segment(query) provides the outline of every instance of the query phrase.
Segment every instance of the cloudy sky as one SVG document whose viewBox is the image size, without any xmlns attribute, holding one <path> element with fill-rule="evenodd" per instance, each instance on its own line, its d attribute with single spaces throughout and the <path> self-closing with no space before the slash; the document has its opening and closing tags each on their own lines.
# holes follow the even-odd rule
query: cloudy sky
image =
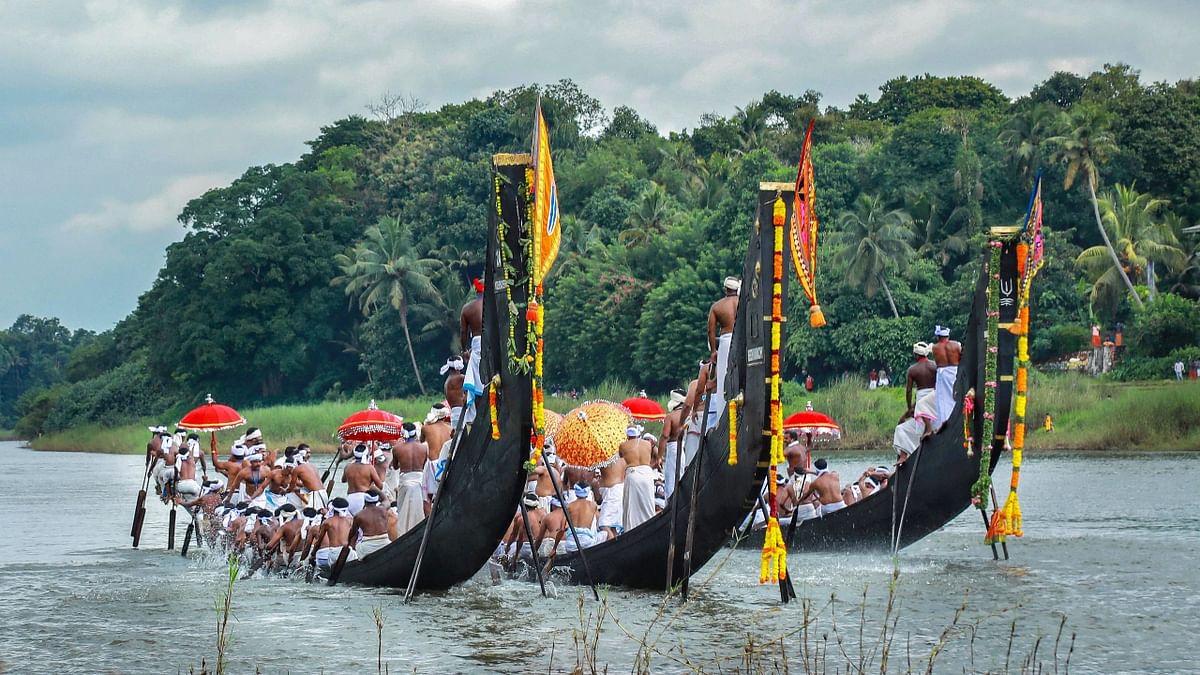
<svg viewBox="0 0 1200 675">
<path fill-rule="evenodd" d="M 1144 82 L 1199 76 L 1200 49 L 1192 31 L 1200 26 L 1200 4 L 1183 0 L 1127 3 L 1088 0 L 1023 3 L 955 0 L 883 1 L 879 0 L 576 2 L 504 0 L 445 0 L 423 3 L 319 0 L 92 0 L 88 2 L 0 0 L 0 327 L 22 313 L 61 317 L 68 326 L 104 330 L 131 311 L 164 260 L 164 247 L 184 234 L 175 217 L 188 199 L 233 179 L 250 165 L 294 161 L 321 125 L 357 112 L 385 91 L 414 95 L 434 107 L 521 84 L 572 78 L 609 107 L 629 104 L 664 130 L 692 127 L 703 112 L 729 113 L 772 88 L 795 94 L 812 87 L 824 94 L 824 103 L 845 106 L 860 92 L 876 96 L 879 83 L 899 74 L 978 74 L 1015 98 L 1058 69 L 1087 73 L 1107 62 L 1125 61 L 1142 70 Z"/>
</svg>

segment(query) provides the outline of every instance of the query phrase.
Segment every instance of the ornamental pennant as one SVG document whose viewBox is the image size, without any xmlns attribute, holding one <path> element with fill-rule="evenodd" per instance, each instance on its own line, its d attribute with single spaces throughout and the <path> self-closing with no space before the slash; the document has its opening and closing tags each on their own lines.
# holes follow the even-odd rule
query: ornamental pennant
<svg viewBox="0 0 1200 675">
<path fill-rule="evenodd" d="M 810 327 L 817 328 L 827 325 L 817 298 L 815 279 L 817 260 L 818 220 L 815 210 L 815 196 L 814 175 L 811 158 L 812 135 L 814 120 L 809 120 L 799 160 L 795 186 L 793 211 L 790 232 L 790 249 L 794 267 L 804 293 L 810 302 Z"/>
<path fill-rule="evenodd" d="M 532 153 L 534 181 L 534 197 L 532 231 L 533 232 L 535 261 L 533 276 L 534 286 L 541 286 L 553 265 L 558 254 L 561 237 L 559 210 L 549 140 L 548 128 L 543 115 L 539 97 L 536 110 Z"/>
</svg>

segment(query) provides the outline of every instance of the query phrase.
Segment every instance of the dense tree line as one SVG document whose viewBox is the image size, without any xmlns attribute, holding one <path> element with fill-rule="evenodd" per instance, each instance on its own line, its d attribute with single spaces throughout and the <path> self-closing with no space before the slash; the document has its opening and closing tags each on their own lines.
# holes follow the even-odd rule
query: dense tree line
<svg viewBox="0 0 1200 675">
<path fill-rule="evenodd" d="M 608 110 L 572 82 L 522 87 L 432 111 L 373 105 L 374 119 L 353 116 L 326 126 L 296 163 L 249 168 L 239 179 L 190 201 L 179 217 L 186 235 L 168 248 L 166 263 L 131 315 L 102 335 L 68 331 L 53 320 L 24 317 L 0 335 L 0 426 L 23 417 L 26 433 L 186 406 L 210 392 L 228 402 L 309 400 L 353 394 L 401 395 L 438 387 L 437 368 L 458 345 L 457 310 L 471 295 L 468 281 L 482 269 L 492 153 L 528 151 L 534 100 L 540 94 L 550 123 L 565 237 L 547 297 L 547 369 L 551 385 L 589 385 L 614 377 L 655 390 L 678 384 L 705 352 L 704 316 L 725 275 L 739 272 L 759 180 L 791 180 L 807 121 L 815 118 L 814 157 L 822 232 L 818 284 L 829 327 L 807 330 L 803 298 L 792 297 L 787 368 L 823 377 L 875 367 L 902 368 L 912 341 L 927 338 L 935 322 L 963 329 L 986 226 L 1021 222 L 1034 176 L 1043 171 L 1049 263 L 1034 290 L 1034 359 L 1044 360 L 1083 347 L 1091 324 L 1125 323 L 1127 341 L 1147 340 L 1131 358 L 1160 359 L 1196 344 L 1200 267 L 1196 239 L 1182 230 L 1200 219 L 1200 85 L 1193 81 L 1145 84 L 1131 67 L 1116 64 L 1086 76 L 1059 71 L 1013 102 L 978 77 L 900 77 L 884 83 L 877 98 L 861 95 L 846 110 L 822 106 L 819 92 L 769 93 L 726 116 L 705 114 L 694 128 L 666 135 L 628 106 Z"/>
</svg>

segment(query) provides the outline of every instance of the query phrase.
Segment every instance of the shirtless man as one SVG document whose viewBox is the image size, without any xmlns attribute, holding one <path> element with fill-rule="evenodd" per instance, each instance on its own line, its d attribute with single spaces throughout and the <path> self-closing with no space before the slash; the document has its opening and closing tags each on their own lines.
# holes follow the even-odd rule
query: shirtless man
<svg viewBox="0 0 1200 675">
<path fill-rule="evenodd" d="M 429 507 L 425 499 L 422 482 L 424 469 L 428 454 L 424 445 L 417 440 L 418 432 L 415 423 L 404 423 L 401 440 L 393 449 L 390 476 L 395 476 L 394 492 L 396 506 L 397 528 L 398 534 L 403 534 L 413 528 L 427 516 Z"/>
<path fill-rule="evenodd" d="M 149 440 L 146 445 L 145 464 L 148 476 L 150 473 L 150 468 L 157 458 L 161 447 L 161 434 L 166 431 L 166 426 L 158 425 L 160 426 L 147 427 L 151 435 Z"/>
<path fill-rule="evenodd" d="M 459 428 L 459 417 L 465 413 L 466 417 L 463 421 L 463 429 L 474 420 L 474 408 L 469 406 L 467 394 L 464 390 L 465 375 L 464 371 L 465 367 L 462 357 L 452 356 L 439 370 L 440 374 L 445 375 L 444 392 L 447 402 L 451 408 L 451 416 L 450 423 L 452 431 Z"/>
<path fill-rule="evenodd" d="M 962 347 L 960 343 L 949 339 L 950 332 L 949 328 L 938 325 L 935 329 L 935 342 L 930 348 L 931 353 L 937 365 L 936 382 L 937 420 L 934 426 L 938 428 L 948 420 L 955 407 L 954 394 L 954 388 Z"/>
<path fill-rule="evenodd" d="M 396 515 L 394 511 L 381 505 L 381 495 L 373 490 L 364 495 L 364 508 L 353 519 L 348 539 L 353 544 L 359 560 L 383 548 L 396 538 Z"/>
<path fill-rule="evenodd" d="M 533 490 L 539 500 L 539 505 L 547 514 L 550 510 L 550 501 L 555 495 L 555 483 L 562 485 L 563 478 L 561 469 L 558 465 L 558 459 L 552 443 L 548 443 L 542 454 L 542 461 L 528 474 L 527 479 L 535 483 Z M 552 481 L 550 471 L 554 472 Z"/>
<path fill-rule="evenodd" d="M 225 461 L 220 460 L 218 456 L 215 448 L 211 448 L 211 458 L 214 469 L 218 472 L 226 476 L 226 483 L 232 482 L 234 478 L 241 470 L 246 452 L 243 441 L 240 439 L 232 445 L 229 459 Z"/>
<path fill-rule="evenodd" d="M 338 496 L 331 501 L 329 512 L 313 538 L 312 559 L 317 567 L 327 571 L 331 569 L 337 560 L 343 547 L 349 542 L 349 534 L 353 521 L 348 500 Z M 355 551 L 351 548 L 347 560 L 357 560 Z M 373 473 L 368 465 L 363 465 L 364 469 Z"/>
<path fill-rule="evenodd" d="M 196 480 L 197 474 L 197 461 L 202 466 L 202 479 L 207 482 L 207 468 L 204 455 L 200 448 L 197 435 L 193 433 L 188 436 L 183 447 L 177 453 L 176 467 L 178 472 L 177 476 L 176 489 L 177 494 L 189 500 L 197 499 L 201 492 L 201 484 Z"/>
<path fill-rule="evenodd" d="M 596 527 L 598 507 L 592 496 L 591 488 L 585 483 L 576 483 L 572 491 L 575 498 L 563 509 L 556 510 L 543 520 L 539 541 L 544 541 L 548 538 L 553 539 L 545 567 L 546 574 L 552 567 L 560 542 L 564 542 L 564 552 L 572 552 L 601 543 L 607 539 L 607 534 Z M 575 528 L 573 534 L 568 524 L 567 514 Z M 578 547 L 575 541 L 578 536 Z"/>
<path fill-rule="evenodd" d="M 656 451 L 655 464 L 661 467 L 664 475 L 664 498 L 669 498 L 673 492 L 677 483 L 676 468 L 679 459 L 678 445 L 682 436 L 685 432 L 686 408 L 686 394 L 678 389 L 670 391 L 670 400 L 668 404 L 668 412 L 664 420 L 662 432 Z"/>
<path fill-rule="evenodd" d="M 626 429 L 627 439 L 619 445 L 619 455 L 626 465 L 623 501 L 623 530 L 627 532 L 655 515 L 654 499 L 655 495 L 654 472 L 650 465 L 653 451 L 652 446 L 649 442 L 641 438 L 641 429 L 635 426 Z"/>
<path fill-rule="evenodd" d="M 366 463 L 368 452 L 366 445 L 359 443 L 353 451 L 355 461 L 344 468 L 341 481 L 347 484 L 347 493 L 346 498 L 350 515 L 356 515 L 362 510 L 367 492 L 373 488 L 381 491 L 383 487 L 382 481 L 371 464 Z"/>
<path fill-rule="evenodd" d="M 460 344 L 462 356 L 467 365 L 465 386 L 469 397 L 468 404 L 473 402 L 474 397 L 482 395 L 483 387 L 479 371 L 481 351 L 481 340 L 483 316 L 483 301 L 484 283 L 476 277 L 472 283 L 476 294 L 475 298 L 464 305 L 460 312 Z"/>
<path fill-rule="evenodd" d="M 716 383 L 711 376 L 711 364 L 707 361 L 701 361 L 697 377 L 690 382 L 682 414 L 687 428 L 683 437 L 684 449 L 684 465 L 678 473 L 682 474 L 695 457 L 700 447 L 701 432 L 704 427 L 704 413 L 705 395 L 715 391 Z M 720 409 L 715 407 L 715 395 L 714 393 L 708 407 L 708 426 L 710 430 L 715 427 L 715 419 Z"/>
<path fill-rule="evenodd" d="M 271 552 L 278 550 L 281 563 L 285 566 L 290 567 L 296 554 L 300 553 L 304 543 L 304 533 L 303 528 L 305 520 L 293 504 L 286 504 L 280 511 L 282 526 L 277 529 L 268 544 L 267 550 Z"/>
<path fill-rule="evenodd" d="M 322 484 L 316 468 L 311 463 L 303 462 L 292 468 L 286 491 L 290 493 L 295 493 L 301 496 L 302 501 L 306 500 L 307 505 L 318 509 L 324 509 L 328 504 L 329 496 L 324 484 Z"/>
<path fill-rule="evenodd" d="M 906 372 L 906 411 L 900 419 L 894 432 L 893 444 L 901 463 L 919 447 L 922 440 L 933 433 L 937 418 L 935 384 L 937 372 L 933 363 L 928 360 L 929 346 L 923 342 L 916 342 L 912 348 L 914 362 Z"/>
<path fill-rule="evenodd" d="M 840 481 L 837 473 L 828 469 L 826 460 L 822 458 L 814 462 L 814 468 L 815 478 L 809 482 L 799 497 L 798 502 L 803 504 L 812 494 L 816 495 L 820 504 L 821 515 L 827 515 L 847 506 L 842 499 Z"/>
<path fill-rule="evenodd" d="M 711 305 L 708 315 L 707 330 L 710 353 L 709 360 L 716 364 L 716 388 L 712 397 L 716 410 L 722 410 L 725 403 L 725 382 L 731 341 L 738 305 L 738 295 L 741 284 L 740 280 L 733 276 L 725 278 L 723 285 L 725 296 Z"/>
<path fill-rule="evenodd" d="M 265 480 L 261 481 L 249 496 L 251 503 L 273 512 L 287 502 L 287 489 L 291 478 L 289 468 L 278 466 L 263 465 Z"/>
<path fill-rule="evenodd" d="M 269 469 L 264 468 L 262 455 L 256 453 L 247 456 L 240 469 L 232 478 L 226 491 L 232 495 L 239 495 L 244 493 L 248 497 L 245 501 L 252 501 L 263 492 L 270 474 Z"/>
<path fill-rule="evenodd" d="M 389 507 L 395 498 L 395 485 L 394 480 L 389 480 L 389 476 L 394 475 L 394 471 L 391 467 L 393 462 L 392 445 L 387 442 L 383 442 L 371 453 L 372 465 L 383 484 L 381 491 L 381 500 L 385 507 Z"/>
<path fill-rule="evenodd" d="M 811 443 L 811 434 L 803 441 L 798 430 L 786 430 L 785 435 L 785 447 L 784 454 L 788 464 L 789 472 L 793 474 L 803 471 L 807 471 L 810 467 L 811 459 L 808 443 Z"/>
<path fill-rule="evenodd" d="M 506 554 L 514 563 L 526 554 L 522 545 L 527 542 L 524 520 L 519 507 L 507 531 L 494 556 L 499 559 Z M 548 515 L 546 510 L 542 509 L 537 495 L 532 492 L 526 492 L 521 499 L 529 520 L 530 531 L 535 535 L 542 530 L 542 520 Z"/>
<path fill-rule="evenodd" d="M 611 539 L 616 537 L 624 531 L 624 482 L 627 465 L 624 459 L 619 456 L 612 461 L 599 469 L 599 477 L 597 483 L 597 492 L 601 499 L 598 522 L 598 527 L 606 533 L 606 538 Z"/>
</svg>

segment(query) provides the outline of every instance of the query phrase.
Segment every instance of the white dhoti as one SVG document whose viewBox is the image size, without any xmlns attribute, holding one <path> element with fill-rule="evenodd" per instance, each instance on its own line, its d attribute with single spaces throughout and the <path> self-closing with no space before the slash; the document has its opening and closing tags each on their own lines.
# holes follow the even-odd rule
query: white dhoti
<svg viewBox="0 0 1200 675">
<path fill-rule="evenodd" d="M 947 421 L 953 412 L 955 406 L 954 395 L 954 388 L 958 369 L 957 365 L 938 367 L 936 382 L 937 418 L 933 427 L 938 428 Z"/>
<path fill-rule="evenodd" d="M 464 390 L 468 395 L 468 405 L 472 405 L 474 397 L 482 395 L 484 391 L 484 384 L 481 379 L 480 372 L 481 342 L 481 336 L 477 335 L 472 337 L 470 345 L 470 352 L 463 385 Z M 474 415 L 466 421 L 471 422 Z"/>
<path fill-rule="evenodd" d="M 459 429 L 459 417 L 463 415 L 463 406 L 451 407 L 451 425 L 453 429 Z M 466 410 L 466 416 L 462 423 L 464 428 L 475 421 L 476 409 L 474 405 L 469 405 Z"/>
<path fill-rule="evenodd" d="M 386 532 L 378 535 L 365 536 L 361 538 L 354 550 L 358 558 L 363 558 L 387 546 L 391 541 Z"/>
<path fill-rule="evenodd" d="M 399 535 L 403 535 L 425 519 L 424 500 L 423 471 L 418 471 L 404 473 L 398 476 L 398 485 L 396 493 L 397 513 L 397 531 Z"/>
<path fill-rule="evenodd" d="M 822 516 L 838 511 L 846 507 L 845 501 L 839 501 L 834 503 L 824 504 L 821 505 L 820 510 Z"/>
<path fill-rule="evenodd" d="M 926 388 L 917 390 L 913 417 L 896 426 L 893 438 L 893 445 L 896 452 L 914 453 L 920 445 L 925 426 L 925 420 L 929 420 L 932 425 L 936 425 L 937 414 L 936 405 L 936 394 L 934 389 Z"/>
<path fill-rule="evenodd" d="M 709 410 L 722 411 L 726 403 L 725 392 L 726 377 L 728 370 L 728 361 L 732 336 L 732 331 L 718 336 L 717 340 L 716 383 L 716 388 L 711 397 L 712 404 Z M 715 421 L 710 418 L 710 426 L 715 426 Z"/>
<path fill-rule="evenodd" d="M 334 565 L 343 547 L 339 546 L 333 546 L 319 549 L 316 554 L 315 559 L 318 567 L 328 570 Z M 355 560 L 359 557 L 353 548 L 351 548 L 347 558 L 347 562 Z"/>
<path fill-rule="evenodd" d="M 623 521 L 624 505 L 624 483 L 619 483 L 610 487 L 599 487 L 599 493 L 601 500 L 598 515 L 598 528 L 612 528 L 619 533 L 624 531 Z"/>
<path fill-rule="evenodd" d="M 674 491 L 678 479 L 676 466 L 678 462 L 677 458 L 678 452 L 678 443 L 675 441 L 671 441 L 666 444 L 665 453 L 663 459 L 664 489 L 665 497 L 669 498 Z M 686 457 L 683 462 L 686 466 Z"/>
<path fill-rule="evenodd" d="M 184 479 L 177 482 L 175 490 L 182 497 L 190 501 L 200 497 L 200 485 L 195 479 Z"/>
<path fill-rule="evenodd" d="M 435 462 L 427 459 L 425 466 L 422 472 L 422 486 L 424 493 L 431 498 L 436 494 L 438 481 L 443 467 L 439 467 Z"/>
<path fill-rule="evenodd" d="M 251 504 L 260 508 L 264 508 L 273 511 L 282 506 L 286 501 L 286 495 L 275 493 L 269 489 L 265 489 L 261 495 L 253 500 Z"/>
<path fill-rule="evenodd" d="M 587 548 L 598 544 L 607 540 L 607 532 L 599 532 L 589 528 L 577 527 L 573 529 L 575 537 L 569 529 L 563 537 L 563 545 L 564 552 L 572 552 L 580 549 L 576 545 L 575 536 L 578 537 L 580 547 Z"/>
<path fill-rule="evenodd" d="M 346 498 L 349 504 L 349 510 L 352 515 L 357 515 L 364 508 L 367 492 L 355 492 L 346 494 Z"/>
<path fill-rule="evenodd" d="M 647 464 L 626 468 L 623 501 L 623 527 L 626 532 L 639 525 L 654 516 L 656 512 L 654 502 L 655 491 L 654 472 Z"/>
<path fill-rule="evenodd" d="M 319 510 L 324 509 L 328 504 L 330 500 L 327 491 L 323 488 L 316 491 L 310 491 L 302 488 L 302 493 L 307 499 L 307 505 Z"/>
</svg>

